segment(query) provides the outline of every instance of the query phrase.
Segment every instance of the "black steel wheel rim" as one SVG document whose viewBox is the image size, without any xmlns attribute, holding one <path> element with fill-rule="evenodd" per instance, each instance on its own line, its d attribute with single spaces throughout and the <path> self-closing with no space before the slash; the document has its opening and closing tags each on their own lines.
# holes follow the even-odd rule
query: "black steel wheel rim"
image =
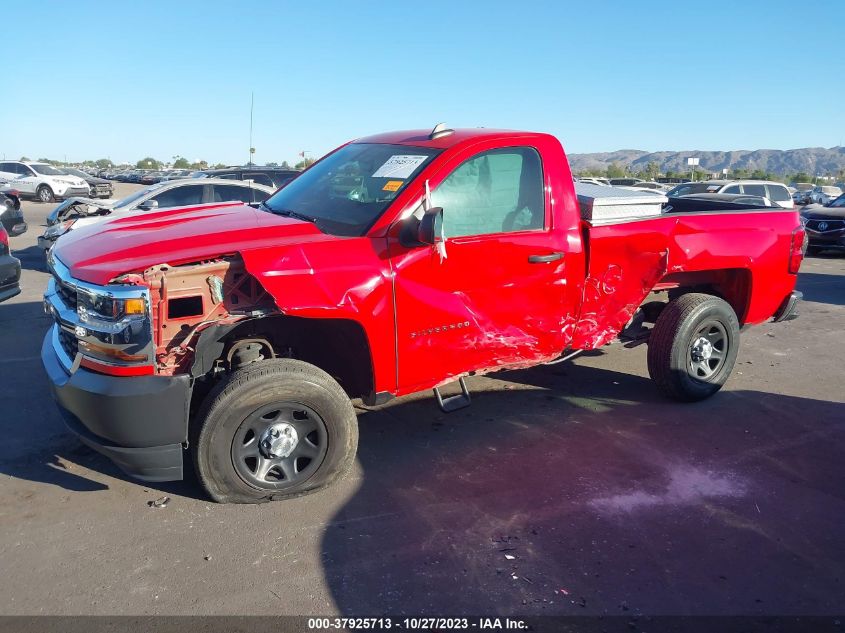
<svg viewBox="0 0 845 633">
<path fill-rule="evenodd" d="M 324 461 L 328 446 L 328 435 L 325 422 L 313 409 L 299 403 L 283 401 L 266 405 L 251 413 L 239 426 L 232 441 L 231 456 L 235 470 L 246 483 L 262 489 L 284 489 L 299 484 L 313 475 Z"/>
<path fill-rule="evenodd" d="M 727 329 L 720 321 L 712 320 L 701 324 L 696 330 L 690 341 L 687 354 L 689 374 L 699 380 L 706 381 L 711 379 L 719 373 L 725 363 L 729 349 L 729 340 Z"/>
</svg>

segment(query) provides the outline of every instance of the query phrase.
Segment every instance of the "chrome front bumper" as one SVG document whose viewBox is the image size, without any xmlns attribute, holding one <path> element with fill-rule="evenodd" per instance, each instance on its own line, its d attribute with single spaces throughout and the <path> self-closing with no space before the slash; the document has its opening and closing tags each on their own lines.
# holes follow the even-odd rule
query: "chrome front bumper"
<svg viewBox="0 0 845 633">
<path fill-rule="evenodd" d="M 98 286 L 74 279 L 70 276 L 68 268 L 49 252 L 48 265 L 53 274 L 44 297 L 44 310 L 54 321 L 51 338 L 55 352 L 66 372 L 72 373 L 78 368 L 84 354 L 79 348 L 91 343 L 101 349 L 135 355 L 143 355 L 146 360 L 135 365 L 152 364 L 154 359 L 154 347 L 149 309 L 146 315 L 111 319 L 103 317 L 85 308 L 92 297 L 114 299 L 144 298 L 148 309 L 150 304 L 149 289 L 135 286 Z M 99 365 L 110 365 L 109 361 L 96 357 L 92 357 Z M 121 367 L 132 366 L 128 363 L 119 363 Z"/>
</svg>

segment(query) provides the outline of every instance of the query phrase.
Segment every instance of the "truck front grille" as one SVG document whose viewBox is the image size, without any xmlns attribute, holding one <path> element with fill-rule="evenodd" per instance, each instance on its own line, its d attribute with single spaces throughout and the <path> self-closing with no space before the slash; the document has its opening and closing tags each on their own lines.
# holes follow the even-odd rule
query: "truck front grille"
<svg viewBox="0 0 845 633">
<path fill-rule="evenodd" d="M 77 293 L 75 288 L 69 287 L 63 283 L 55 274 L 54 276 L 56 283 L 56 288 L 62 299 L 68 307 L 75 310 L 77 307 Z"/>
<path fill-rule="evenodd" d="M 59 343 L 65 353 L 70 359 L 74 359 L 78 351 L 78 340 L 74 334 L 66 331 L 59 326 L 58 335 Z"/>
</svg>

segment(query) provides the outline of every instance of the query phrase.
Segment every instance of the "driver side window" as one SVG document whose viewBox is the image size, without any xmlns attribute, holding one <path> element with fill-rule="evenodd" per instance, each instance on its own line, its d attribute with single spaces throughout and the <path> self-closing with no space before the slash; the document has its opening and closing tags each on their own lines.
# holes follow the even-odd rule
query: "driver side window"
<svg viewBox="0 0 845 633">
<path fill-rule="evenodd" d="M 443 208 L 443 229 L 445 237 L 454 237 L 506 233 L 544 228 L 545 213 L 542 168 L 539 154 L 532 148 L 524 147 L 499 149 L 481 153 L 463 163 L 452 172 L 431 194 L 432 205 Z"/>
</svg>

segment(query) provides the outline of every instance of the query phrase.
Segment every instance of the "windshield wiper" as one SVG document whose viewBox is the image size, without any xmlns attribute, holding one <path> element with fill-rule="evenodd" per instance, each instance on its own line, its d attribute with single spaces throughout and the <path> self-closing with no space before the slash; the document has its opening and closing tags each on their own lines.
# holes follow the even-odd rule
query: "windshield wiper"
<svg viewBox="0 0 845 633">
<path fill-rule="evenodd" d="M 276 210 L 271 208 L 262 201 L 258 207 L 274 214 L 290 217 L 311 223 L 318 224 L 319 219 L 293 210 L 283 209 Z"/>
</svg>

